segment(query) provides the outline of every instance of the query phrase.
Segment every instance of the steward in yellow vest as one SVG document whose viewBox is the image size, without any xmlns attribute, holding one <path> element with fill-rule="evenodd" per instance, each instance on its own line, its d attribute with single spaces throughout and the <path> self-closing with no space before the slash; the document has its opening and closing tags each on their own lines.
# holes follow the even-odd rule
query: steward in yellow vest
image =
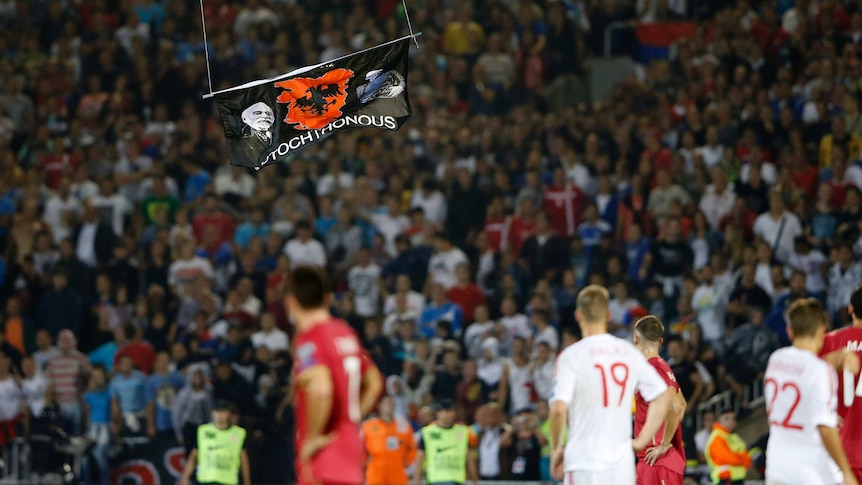
<svg viewBox="0 0 862 485">
<path fill-rule="evenodd" d="M 181 480 L 181 485 L 188 485 L 192 474 L 197 469 L 196 482 L 201 485 L 238 485 L 241 472 L 243 485 L 251 485 L 250 471 L 248 458 L 244 447 L 246 435 L 245 429 L 231 424 L 231 405 L 225 401 L 216 401 L 212 414 L 212 423 L 204 424 L 198 427 L 196 437 L 196 444 L 187 458 L 185 467 Z"/>
<path fill-rule="evenodd" d="M 742 484 L 747 474 L 747 470 L 751 466 L 752 459 L 745 443 L 739 435 L 733 433 L 736 426 L 736 416 L 734 410 L 724 410 L 714 425 L 705 447 L 705 456 L 710 472 L 710 477 L 713 484 Z"/>
<path fill-rule="evenodd" d="M 451 401 L 445 400 L 436 404 L 437 420 L 420 431 L 414 483 L 419 484 L 424 474 L 426 485 L 463 485 L 468 479 L 474 484 L 478 478 L 478 473 L 476 452 L 477 440 L 469 427 L 455 422 L 455 411 Z"/>
</svg>

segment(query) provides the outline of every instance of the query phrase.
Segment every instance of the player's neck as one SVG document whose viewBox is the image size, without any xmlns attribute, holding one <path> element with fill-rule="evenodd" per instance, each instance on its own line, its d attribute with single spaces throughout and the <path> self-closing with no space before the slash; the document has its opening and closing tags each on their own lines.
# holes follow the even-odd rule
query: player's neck
<svg viewBox="0 0 862 485">
<path fill-rule="evenodd" d="M 580 325 L 582 333 L 582 338 L 592 337 L 591 336 L 607 334 L 608 332 L 606 323 L 587 323 L 585 322 Z"/>
<path fill-rule="evenodd" d="M 311 329 L 317 325 L 325 322 L 332 318 L 328 309 L 322 308 L 308 311 L 304 311 L 295 315 L 296 324 L 299 331 L 304 332 Z"/>
<path fill-rule="evenodd" d="M 645 358 L 649 360 L 649 359 L 660 356 L 657 348 L 651 347 L 652 348 L 639 347 L 639 350 L 644 354 Z"/>
<path fill-rule="evenodd" d="M 851 327 L 854 328 L 862 328 L 862 319 L 853 318 L 851 323 Z"/>
<path fill-rule="evenodd" d="M 798 337 L 793 340 L 793 347 L 798 349 L 807 351 L 812 353 L 816 355 L 818 353 L 820 346 L 816 338 L 814 337 Z"/>
</svg>

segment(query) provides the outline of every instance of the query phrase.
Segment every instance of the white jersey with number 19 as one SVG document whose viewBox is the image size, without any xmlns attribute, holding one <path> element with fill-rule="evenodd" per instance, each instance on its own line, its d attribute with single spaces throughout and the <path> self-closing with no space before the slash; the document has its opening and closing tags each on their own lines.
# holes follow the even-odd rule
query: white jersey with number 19
<svg viewBox="0 0 862 485">
<path fill-rule="evenodd" d="M 569 435 L 564 457 L 564 468 L 565 472 L 582 471 L 607 471 L 617 469 L 630 469 L 632 478 L 634 473 L 634 453 L 631 447 L 632 437 L 632 405 L 635 394 L 638 390 L 647 402 L 653 401 L 667 389 L 667 385 L 638 349 L 628 342 L 608 334 L 587 337 L 568 347 L 560 354 L 556 363 L 554 390 L 548 402 L 560 401 L 568 405 L 569 423 Z"/>
<path fill-rule="evenodd" d="M 842 483 L 843 478 L 838 467 L 829 455 L 823 444 L 818 426 L 837 427 L 837 376 L 831 366 L 810 352 L 792 347 L 776 350 L 770 357 L 764 379 L 765 393 L 769 423 L 769 437 L 766 455 L 766 483 L 797 483 L 811 485 Z"/>
</svg>

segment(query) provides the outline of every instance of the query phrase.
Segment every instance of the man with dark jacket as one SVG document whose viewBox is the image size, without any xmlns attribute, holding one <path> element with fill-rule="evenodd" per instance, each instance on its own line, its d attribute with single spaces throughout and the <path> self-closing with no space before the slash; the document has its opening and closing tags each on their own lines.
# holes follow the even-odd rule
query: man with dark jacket
<svg viewBox="0 0 862 485">
<path fill-rule="evenodd" d="M 111 226 L 100 221 L 98 208 L 87 202 L 81 223 L 73 231 L 71 239 L 76 249 L 75 253 L 80 261 L 91 268 L 108 263 L 112 255 L 116 237 Z"/>
<path fill-rule="evenodd" d="M 546 278 L 551 281 L 558 281 L 562 271 L 570 265 L 569 250 L 567 241 L 555 233 L 546 214 L 540 212 L 536 217 L 536 232 L 525 240 L 520 252 L 520 258 L 526 262 L 531 269 L 532 277 L 535 280 Z"/>
<path fill-rule="evenodd" d="M 54 341 L 62 329 L 69 329 L 75 334 L 80 333 L 80 326 L 82 310 L 82 305 L 80 297 L 77 292 L 68 286 L 68 279 L 66 273 L 62 271 L 56 271 L 52 278 L 52 287 L 44 292 L 38 305 L 38 322 L 39 326 L 48 330 Z"/>
</svg>

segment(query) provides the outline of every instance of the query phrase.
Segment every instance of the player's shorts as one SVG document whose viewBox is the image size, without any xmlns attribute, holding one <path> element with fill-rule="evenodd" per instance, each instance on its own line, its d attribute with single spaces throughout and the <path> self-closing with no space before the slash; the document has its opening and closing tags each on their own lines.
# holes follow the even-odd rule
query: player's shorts
<svg viewBox="0 0 862 485">
<path fill-rule="evenodd" d="M 853 467 L 852 470 L 853 474 L 857 481 L 857 482 L 862 483 L 862 468 L 858 467 Z"/>
<path fill-rule="evenodd" d="M 636 471 L 637 475 L 637 485 L 682 485 L 684 480 L 684 475 L 673 471 L 663 466 L 651 466 L 645 462 L 641 461 L 637 465 Z"/>
<path fill-rule="evenodd" d="M 607 485 L 611 484 L 618 485 L 635 485 L 635 471 L 633 467 L 622 466 L 612 470 L 602 471 L 569 471 L 565 472 L 564 481 L 564 485 Z"/>
</svg>

